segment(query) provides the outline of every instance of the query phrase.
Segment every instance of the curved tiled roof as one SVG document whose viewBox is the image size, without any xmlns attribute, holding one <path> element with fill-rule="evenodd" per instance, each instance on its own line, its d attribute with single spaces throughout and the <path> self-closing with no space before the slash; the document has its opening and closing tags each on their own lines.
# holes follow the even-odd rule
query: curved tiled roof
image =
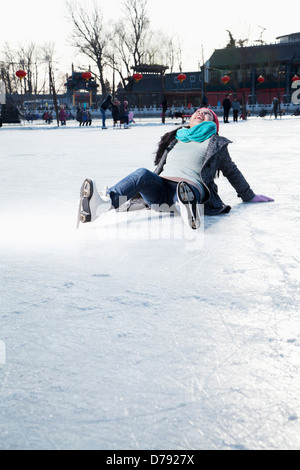
<svg viewBox="0 0 300 470">
<path fill-rule="evenodd" d="M 271 62 L 286 62 L 292 60 L 300 60 L 300 42 L 296 42 L 292 43 L 284 43 L 267 45 L 227 48 L 215 50 L 209 60 L 209 67 L 215 67 L 239 66 L 242 64 L 268 64 Z"/>
</svg>

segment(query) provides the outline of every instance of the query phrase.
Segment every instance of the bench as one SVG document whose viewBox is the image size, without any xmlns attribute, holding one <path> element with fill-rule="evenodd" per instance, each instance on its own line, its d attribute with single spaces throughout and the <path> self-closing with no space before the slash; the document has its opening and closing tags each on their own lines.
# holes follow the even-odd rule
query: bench
<svg viewBox="0 0 300 470">
<path fill-rule="evenodd" d="M 183 114 L 182 117 L 182 124 L 186 123 L 185 122 L 185 118 L 190 118 L 191 116 L 192 115 L 187 115 Z"/>
</svg>

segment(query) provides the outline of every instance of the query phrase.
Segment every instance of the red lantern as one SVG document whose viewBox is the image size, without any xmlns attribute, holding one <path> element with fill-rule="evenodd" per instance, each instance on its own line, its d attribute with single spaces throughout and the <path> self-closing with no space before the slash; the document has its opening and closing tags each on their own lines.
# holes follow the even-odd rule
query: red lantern
<svg viewBox="0 0 300 470">
<path fill-rule="evenodd" d="M 182 73 L 180 73 L 177 77 L 177 78 L 181 83 L 186 79 L 186 75 Z"/>
<path fill-rule="evenodd" d="M 141 73 L 135 73 L 133 76 L 133 77 L 135 81 L 136 82 L 140 81 L 143 77 Z"/>
<path fill-rule="evenodd" d="M 257 79 L 257 80 L 259 83 L 263 83 L 265 80 L 263 76 L 261 74 Z"/>
<path fill-rule="evenodd" d="M 26 77 L 27 73 L 23 70 L 19 70 L 16 72 L 16 76 L 21 80 Z"/>
<path fill-rule="evenodd" d="M 225 85 L 230 81 L 230 77 L 228 75 L 224 75 L 221 79 L 221 80 Z"/>
<path fill-rule="evenodd" d="M 82 74 L 82 78 L 87 81 L 91 78 L 92 75 L 91 72 L 83 72 Z"/>
<path fill-rule="evenodd" d="M 294 82 L 300 80 L 300 78 L 296 75 L 295 74 L 292 78 L 292 82 Z"/>
</svg>

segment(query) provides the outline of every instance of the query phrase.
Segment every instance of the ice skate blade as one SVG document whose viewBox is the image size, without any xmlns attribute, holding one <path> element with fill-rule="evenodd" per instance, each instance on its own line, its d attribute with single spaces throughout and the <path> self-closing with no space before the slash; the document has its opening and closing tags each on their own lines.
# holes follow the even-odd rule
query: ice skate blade
<svg viewBox="0 0 300 470">
<path fill-rule="evenodd" d="M 91 191 L 90 183 L 89 181 L 85 181 L 83 185 L 81 196 L 82 197 L 90 197 Z"/>
<path fill-rule="evenodd" d="M 91 221 L 91 214 L 87 213 L 83 211 L 80 214 L 80 220 L 82 223 L 86 223 Z"/>
<path fill-rule="evenodd" d="M 195 220 L 194 217 L 191 221 L 191 227 L 193 230 L 197 230 L 199 229 L 201 224 L 200 221 L 201 220 Z"/>
<path fill-rule="evenodd" d="M 194 195 L 192 191 L 185 185 L 180 185 L 179 188 L 179 195 L 182 202 L 185 203 L 192 202 L 194 199 Z"/>
</svg>

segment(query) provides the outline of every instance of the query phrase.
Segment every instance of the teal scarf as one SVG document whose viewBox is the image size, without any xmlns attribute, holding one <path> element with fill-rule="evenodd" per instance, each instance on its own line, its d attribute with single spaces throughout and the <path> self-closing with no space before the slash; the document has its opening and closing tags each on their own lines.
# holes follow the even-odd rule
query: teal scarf
<svg viewBox="0 0 300 470">
<path fill-rule="evenodd" d="M 206 140 L 216 133 L 217 127 L 215 123 L 211 121 L 205 121 L 191 128 L 182 128 L 177 131 L 176 135 L 176 139 L 182 142 L 186 143 L 192 141 L 198 142 L 202 142 Z"/>
</svg>

